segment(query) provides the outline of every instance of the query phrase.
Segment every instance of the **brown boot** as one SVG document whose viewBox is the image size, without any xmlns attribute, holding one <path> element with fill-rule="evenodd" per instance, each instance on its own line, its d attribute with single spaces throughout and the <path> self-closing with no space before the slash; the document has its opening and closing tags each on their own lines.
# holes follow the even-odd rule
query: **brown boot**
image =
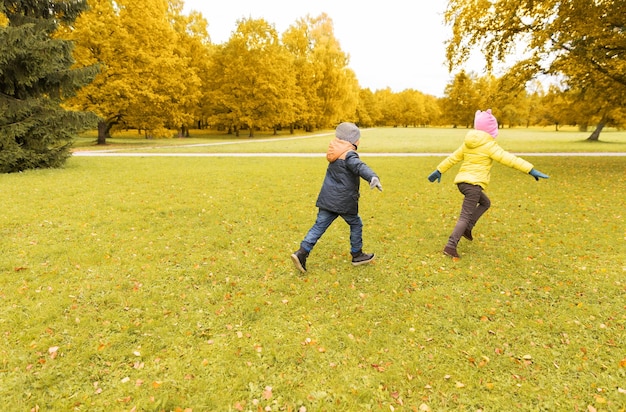
<svg viewBox="0 0 626 412">
<path fill-rule="evenodd" d="M 459 254 L 457 252 L 456 248 L 449 246 L 445 246 L 443 250 L 443 253 L 448 256 L 454 258 L 460 258 Z"/>
</svg>

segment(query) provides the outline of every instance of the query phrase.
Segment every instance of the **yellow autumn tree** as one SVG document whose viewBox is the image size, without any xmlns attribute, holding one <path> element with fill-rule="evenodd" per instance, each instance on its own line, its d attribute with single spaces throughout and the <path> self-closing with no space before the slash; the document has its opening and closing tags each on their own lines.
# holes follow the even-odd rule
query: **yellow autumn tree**
<svg viewBox="0 0 626 412">
<path fill-rule="evenodd" d="M 178 92 L 187 94 L 180 96 L 185 103 L 184 110 L 198 122 L 198 128 L 204 127 L 206 120 L 204 116 L 203 104 L 207 81 L 209 77 L 209 68 L 214 48 L 207 30 L 208 23 L 201 13 L 193 11 L 187 15 L 182 13 L 184 0 L 169 0 L 170 6 L 170 17 L 178 40 L 175 49 L 175 53 L 186 61 L 186 71 L 195 74 L 187 78 L 189 82 L 185 88 Z M 184 136 L 188 136 L 189 122 L 182 123 L 180 133 Z"/>
<path fill-rule="evenodd" d="M 218 47 L 213 56 L 209 71 L 207 102 L 211 107 L 212 121 L 218 125 L 222 125 L 238 133 L 241 128 L 249 129 L 249 136 L 253 138 L 255 130 L 293 123 L 295 119 L 295 109 L 298 93 L 289 55 L 280 43 L 276 29 L 263 19 L 244 19 L 239 21 L 236 29 L 227 43 Z"/>
<path fill-rule="evenodd" d="M 360 88 L 355 73 L 348 67 L 349 61 L 349 56 L 341 50 L 340 44 L 334 36 L 333 22 L 327 14 L 323 13 L 315 19 L 309 16 L 299 20 L 283 34 L 283 43 L 294 57 L 298 85 L 306 102 L 307 111 L 302 113 L 302 120 L 308 129 L 315 127 L 327 127 L 332 126 L 341 121 L 353 121 L 357 119 L 356 111 Z"/>
<path fill-rule="evenodd" d="M 91 10 L 80 17 L 71 35 L 76 44 L 75 55 L 78 64 L 87 65 L 100 62 L 102 70 L 91 85 L 82 89 L 70 103 L 78 108 L 96 113 L 100 118 L 98 129 L 98 144 L 104 144 L 114 128 L 135 128 L 145 131 L 147 137 L 168 136 L 167 127 L 176 127 L 194 120 L 187 110 L 197 96 L 194 92 L 200 87 L 196 73 L 187 69 L 190 58 L 177 53 L 178 36 L 172 26 L 168 0 L 90 0 Z"/>
<path fill-rule="evenodd" d="M 446 21 L 452 28 L 452 35 L 447 44 L 447 58 L 450 68 L 458 67 L 468 59 L 472 50 L 479 49 L 486 59 L 487 68 L 491 69 L 494 63 L 504 61 L 522 45 L 526 55 L 510 70 L 516 73 L 518 80 L 528 81 L 534 76 L 553 75 L 561 79 L 581 106 L 576 123 L 580 125 L 593 121 L 597 127 L 588 139 L 597 140 L 604 125 L 623 125 L 623 104 L 626 92 L 626 2 L 622 0 L 570 1 L 553 0 L 535 1 L 502 0 L 498 1 L 487 1 L 449 0 L 444 16 Z"/>
<path fill-rule="evenodd" d="M 452 127 L 470 127 L 473 123 L 474 116 L 477 109 L 481 108 L 480 95 L 479 91 L 475 86 L 477 79 L 477 75 L 472 72 L 468 73 L 463 70 L 454 76 L 454 79 L 445 86 L 445 96 L 442 100 L 442 107 L 445 108 L 443 121 L 454 126 Z M 488 108 L 482 108 L 483 111 Z"/>
<path fill-rule="evenodd" d="M 313 42 L 310 36 L 307 21 L 303 19 L 299 19 L 296 23 L 287 29 L 282 36 L 282 42 L 291 55 L 294 67 L 294 72 L 299 90 L 304 103 L 302 106 L 296 108 L 298 125 L 309 131 L 314 127 L 318 109 L 321 105 L 321 101 L 317 94 L 317 91 L 320 79 L 316 78 L 316 72 L 312 52 Z"/>
<path fill-rule="evenodd" d="M 372 127 L 378 124 L 382 118 L 381 108 L 373 92 L 368 88 L 360 89 L 356 112 L 357 114 L 357 122 L 360 127 Z"/>
<path fill-rule="evenodd" d="M 399 116 L 398 118 L 402 126 L 418 126 L 425 125 L 427 121 L 427 116 L 425 104 L 426 103 L 424 94 L 416 90 L 411 89 L 407 89 L 397 94 L 398 104 L 400 108 Z"/>
</svg>

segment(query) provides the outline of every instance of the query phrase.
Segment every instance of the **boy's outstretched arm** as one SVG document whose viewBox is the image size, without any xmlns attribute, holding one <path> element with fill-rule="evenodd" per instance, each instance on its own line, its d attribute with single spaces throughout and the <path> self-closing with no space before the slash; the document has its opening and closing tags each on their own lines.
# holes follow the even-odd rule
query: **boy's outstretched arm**
<svg viewBox="0 0 626 412">
<path fill-rule="evenodd" d="M 373 176 L 369 183 L 370 185 L 370 189 L 374 189 L 374 187 L 378 188 L 379 191 L 383 191 L 382 185 L 378 177 L 377 176 Z"/>
</svg>

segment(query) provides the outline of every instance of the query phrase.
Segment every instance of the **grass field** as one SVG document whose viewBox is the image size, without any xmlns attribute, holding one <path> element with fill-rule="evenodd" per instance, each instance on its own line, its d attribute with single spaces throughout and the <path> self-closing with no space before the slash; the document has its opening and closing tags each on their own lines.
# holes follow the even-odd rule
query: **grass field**
<svg viewBox="0 0 626 412">
<path fill-rule="evenodd" d="M 448 259 L 440 253 L 457 218 L 462 196 L 452 183 L 456 168 L 445 174 L 440 185 L 425 180 L 442 157 L 367 157 L 376 148 L 402 152 L 409 136 L 393 146 L 383 131 L 364 131 L 362 157 L 381 177 L 384 193 L 362 187 L 361 207 L 366 251 L 378 255 L 374 264 L 354 268 L 350 262 L 347 224 L 337 221 L 312 251 L 305 276 L 294 269 L 289 257 L 316 218 L 315 200 L 326 168 L 325 158 L 193 157 L 71 158 L 65 168 L 0 176 L 0 357 L 0 399 L 10 411 L 451 411 L 626 411 L 626 226 L 624 222 L 626 157 L 526 157 L 551 178 L 540 182 L 505 166 L 495 165 L 489 193 L 493 206 L 474 230 L 475 241 L 459 243 L 460 261 Z M 576 147 L 580 142 L 546 144 L 533 133 L 525 138 L 539 147 Z M 303 152 L 316 140 L 324 152 L 330 136 L 307 139 Z M 610 143 L 599 143 L 625 152 L 623 136 Z M 529 152 L 519 135 L 519 150 Z M 511 149 L 502 130 L 503 147 Z M 250 152 L 250 146 L 238 145 L 240 151 Z M 423 147 L 438 148 L 432 140 Z"/>
</svg>

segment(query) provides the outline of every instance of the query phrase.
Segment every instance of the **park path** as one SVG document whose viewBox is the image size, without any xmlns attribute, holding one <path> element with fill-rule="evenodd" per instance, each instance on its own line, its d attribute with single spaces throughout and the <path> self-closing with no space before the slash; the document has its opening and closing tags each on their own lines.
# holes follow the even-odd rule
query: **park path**
<svg viewBox="0 0 626 412">
<path fill-rule="evenodd" d="M 81 157 L 301 157 L 306 158 L 325 157 L 326 152 L 312 153 L 285 153 L 281 152 L 265 153 L 248 153 L 244 152 L 238 153 L 179 153 L 173 152 L 161 153 L 139 152 L 147 148 L 125 148 L 94 150 L 75 150 L 72 156 Z M 282 138 L 241 140 L 233 141 L 165 146 L 153 146 L 149 149 L 171 149 L 195 147 L 206 147 L 282 141 L 299 140 L 333 135 L 334 131 L 317 134 Z M 626 156 L 626 152 L 551 152 L 547 153 L 535 152 L 513 152 L 519 156 L 580 156 L 584 157 L 593 156 L 616 156 L 621 157 Z M 364 157 L 437 157 L 448 156 L 450 153 L 410 153 L 388 152 L 377 153 L 359 152 Z"/>
</svg>

